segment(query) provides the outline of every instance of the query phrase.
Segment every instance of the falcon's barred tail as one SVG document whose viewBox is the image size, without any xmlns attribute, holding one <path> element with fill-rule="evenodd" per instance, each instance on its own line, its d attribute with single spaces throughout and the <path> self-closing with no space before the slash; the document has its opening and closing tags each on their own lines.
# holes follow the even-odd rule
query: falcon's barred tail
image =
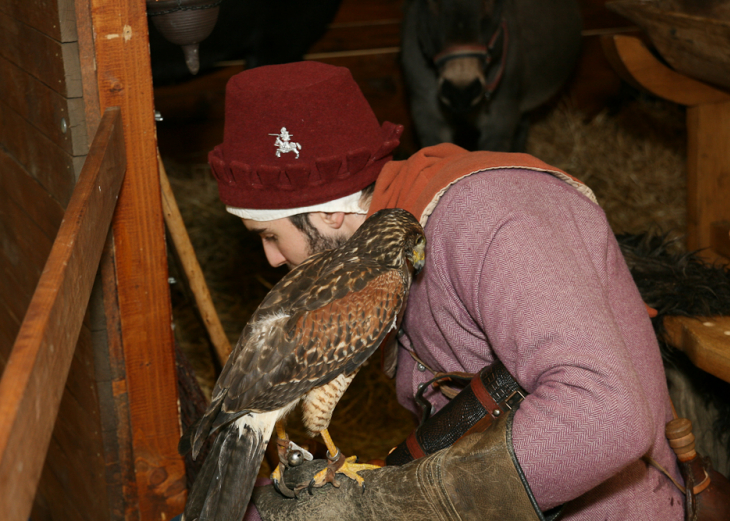
<svg viewBox="0 0 730 521">
<path fill-rule="evenodd" d="M 269 413 L 260 414 L 252 413 L 238 419 L 220 430 L 213 445 L 191 490 L 185 509 L 183 521 L 240 521 L 244 516 L 267 445 L 275 424 L 276 415 Z"/>
</svg>

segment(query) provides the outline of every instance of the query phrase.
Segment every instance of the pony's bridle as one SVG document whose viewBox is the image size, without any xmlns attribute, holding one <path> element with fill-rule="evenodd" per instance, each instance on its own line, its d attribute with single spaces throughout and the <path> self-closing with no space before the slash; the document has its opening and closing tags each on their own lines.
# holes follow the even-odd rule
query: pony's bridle
<svg viewBox="0 0 730 521">
<path fill-rule="evenodd" d="M 485 70 L 493 62 L 495 49 L 501 42 L 502 46 L 499 69 L 496 76 L 493 81 L 485 86 L 485 97 L 488 101 L 501 80 L 504 73 L 508 43 L 508 34 L 507 25 L 504 17 L 491 37 L 488 45 L 472 44 L 466 44 L 450 46 L 434 56 L 433 61 L 437 69 L 449 61 L 456 59 L 472 57 L 480 59 Z"/>
</svg>

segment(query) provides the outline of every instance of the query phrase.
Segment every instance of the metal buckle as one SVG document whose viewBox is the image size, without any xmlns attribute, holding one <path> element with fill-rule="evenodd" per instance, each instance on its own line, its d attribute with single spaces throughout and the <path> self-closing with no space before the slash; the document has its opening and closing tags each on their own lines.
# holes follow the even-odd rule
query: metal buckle
<svg viewBox="0 0 730 521">
<path fill-rule="evenodd" d="M 503 402 L 506 407 L 511 410 L 515 408 L 515 406 L 525 399 L 525 396 L 519 388 L 509 395 L 505 401 Z"/>
</svg>

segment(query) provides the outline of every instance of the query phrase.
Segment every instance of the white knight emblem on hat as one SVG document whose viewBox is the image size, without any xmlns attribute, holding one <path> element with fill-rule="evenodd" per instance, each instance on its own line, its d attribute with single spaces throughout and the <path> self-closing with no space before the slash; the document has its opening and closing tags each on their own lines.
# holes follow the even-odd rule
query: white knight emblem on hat
<svg viewBox="0 0 730 521">
<path fill-rule="evenodd" d="M 281 157 L 282 153 L 294 152 L 298 160 L 299 156 L 299 151 L 302 148 L 300 144 L 295 142 L 291 142 L 290 140 L 292 136 L 285 127 L 281 127 L 281 134 L 268 134 L 271 136 L 276 136 L 275 145 L 277 148 L 276 153 L 276 157 Z"/>
</svg>

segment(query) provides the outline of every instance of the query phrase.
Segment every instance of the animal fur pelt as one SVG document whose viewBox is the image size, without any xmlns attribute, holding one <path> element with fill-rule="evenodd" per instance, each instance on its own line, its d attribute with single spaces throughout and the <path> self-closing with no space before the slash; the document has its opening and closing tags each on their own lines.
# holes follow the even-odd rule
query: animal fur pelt
<svg viewBox="0 0 730 521">
<path fill-rule="evenodd" d="M 730 384 L 699 369 L 680 351 L 664 341 L 665 330 L 663 323 L 664 317 L 674 315 L 697 317 L 730 315 L 730 273 L 728 266 L 710 265 L 703 261 L 696 252 L 682 253 L 672 253 L 674 241 L 668 240 L 667 234 L 646 233 L 635 235 L 621 235 L 617 237 L 625 258 L 644 301 L 659 313 L 652 321 L 658 338 L 667 376 L 670 394 L 679 414 L 690 419 L 693 423 L 699 453 L 711 459 L 716 470 L 726 475 L 730 474 Z"/>
</svg>

